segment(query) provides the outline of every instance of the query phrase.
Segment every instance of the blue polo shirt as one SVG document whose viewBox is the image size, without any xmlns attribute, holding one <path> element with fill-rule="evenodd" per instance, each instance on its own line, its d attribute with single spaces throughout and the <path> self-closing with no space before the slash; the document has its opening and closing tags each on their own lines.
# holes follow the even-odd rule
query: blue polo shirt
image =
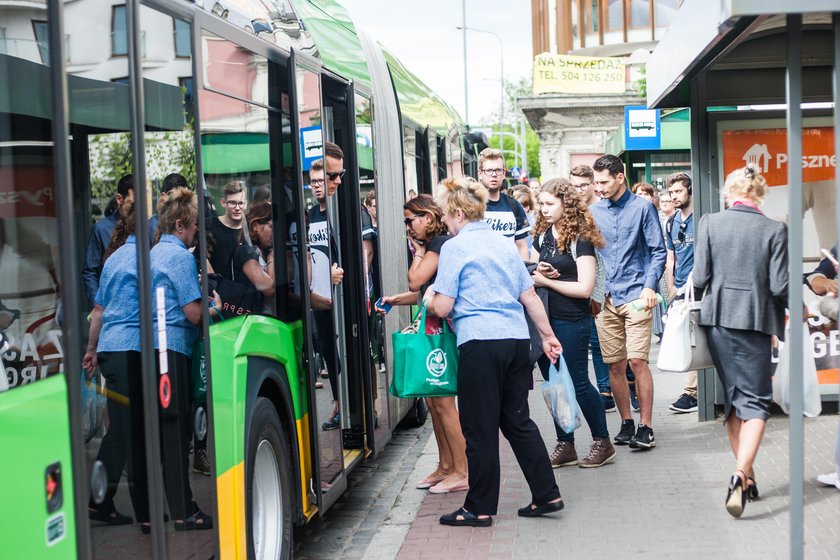
<svg viewBox="0 0 840 560">
<path fill-rule="evenodd" d="M 503 234 L 493 231 L 490 225 L 482 221 L 468 224 L 441 248 L 436 279 L 433 287 L 436 292 L 455 299 L 452 315 L 458 345 L 474 340 L 530 339 L 523 306 L 518 301 L 521 293 L 533 286 L 533 282 L 514 244 L 510 243 Z"/>
<path fill-rule="evenodd" d="M 647 288 L 655 290 L 664 271 L 666 256 L 664 239 L 658 214 L 653 204 L 627 190 L 615 203 L 608 199 L 602 199 L 589 207 L 597 225 L 605 241 L 605 248 L 597 250 L 603 258 L 605 266 L 605 293 L 611 296 L 613 305 L 618 306 L 634 301 L 640 297 L 642 289 Z"/>
<path fill-rule="evenodd" d="M 162 286 L 165 291 L 166 336 L 168 349 L 190 356 L 193 351 L 193 346 L 198 333 L 197 328 L 185 317 L 182 307 L 202 298 L 196 260 L 179 238 L 171 234 L 163 234 L 159 242 L 150 252 L 153 290 L 152 299 L 155 321 L 155 349 L 159 348 L 157 313 L 157 289 Z"/>
<path fill-rule="evenodd" d="M 110 255 L 103 267 L 94 301 L 103 308 L 102 325 L 97 348 L 97 352 L 140 351 L 140 324 L 138 300 L 136 241 L 135 235 L 130 235 L 123 246 Z"/>
<path fill-rule="evenodd" d="M 681 212 L 677 211 L 671 224 L 670 233 L 666 232 L 666 243 L 668 250 L 673 251 L 675 255 L 674 278 L 674 283 L 675 287 L 680 288 L 685 284 L 693 268 L 694 262 L 694 241 L 695 235 L 693 213 L 683 220 Z"/>
</svg>

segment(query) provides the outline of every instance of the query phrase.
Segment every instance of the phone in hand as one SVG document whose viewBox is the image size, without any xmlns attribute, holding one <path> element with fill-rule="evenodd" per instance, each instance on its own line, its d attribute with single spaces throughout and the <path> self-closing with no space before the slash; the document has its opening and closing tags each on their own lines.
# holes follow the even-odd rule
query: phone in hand
<svg viewBox="0 0 840 560">
<path fill-rule="evenodd" d="M 392 308 L 392 304 L 383 302 L 383 298 L 381 297 L 376 301 L 375 306 L 378 310 L 379 309 L 383 310 L 386 315 L 391 309 Z"/>
<path fill-rule="evenodd" d="M 540 261 L 537 266 L 538 270 L 541 272 L 550 272 L 556 269 L 553 266 L 547 262 L 543 261 Z"/>
</svg>

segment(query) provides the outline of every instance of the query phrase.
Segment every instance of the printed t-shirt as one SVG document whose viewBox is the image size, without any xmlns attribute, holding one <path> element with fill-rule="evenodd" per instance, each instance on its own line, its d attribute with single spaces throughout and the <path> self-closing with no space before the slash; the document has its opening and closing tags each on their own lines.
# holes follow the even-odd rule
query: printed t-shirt
<svg viewBox="0 0 840 560">
<path fill-rule="evenodd" d="M 667 249 L 675 252 L 674 283 L 675 287 L 680 288 L 686 283 L 689 275 L 693 269 L 694 261 L 694 237 L 695 239 L 693 212 L 688 218 L 683 221 L 681 212 L 678 211 L 675 215 L 670 227 L 670 234 L 666 236 L 666 241 Z"/>
<path fill-rule="evenodd" d="M 506 237 L 516 240 L 528 238 L 527 237 L 531 229 L 528 220 L 527 214 L 521 204 L 516 200 L 508 195 L 502 193 L 498 201 L 488 201 L 485 212 L 484 221 L 490 226 L 492 230 L 500 233 Z"/>
<path fill-rule="evenodd" d="M 540 253 L 540 261 L 547 262 L 556 268 L 561 275 L 556 280 L 567 282 L 578 282 L 577 263 L 570 249 L 561 253 L 557 247 L 553 232 L 553 228 L 549 228 L 545 233 L 537 237 L 534 242 L 534 248 Z M 589 298 L 578 298 L 570 297 L 548 288 L 548 305 L 549 317 L 556 320 L 575 321 L 588 317 L 591 313 L 589 302 Z M 584 256 L 596 257 L 595 249 L 591 242 L 579 238 L 576 243 L 576 254 L 577 258 Z"/>
<path fill-rule="evenodd" d="M 312 262 L 311 291 L 327 299 L 331 299 L 331 263 L 336 262 L 337 248 L 328 223 L 326 210 L 321 210 L 317 204 L 308 211 L 309 220 L 308 227 L 308 244 Z"/>
</svg>

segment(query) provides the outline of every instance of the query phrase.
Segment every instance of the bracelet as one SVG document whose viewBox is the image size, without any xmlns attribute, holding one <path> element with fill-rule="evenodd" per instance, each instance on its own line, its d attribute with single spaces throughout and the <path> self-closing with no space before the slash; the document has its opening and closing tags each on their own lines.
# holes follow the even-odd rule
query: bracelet
<svg viewBox="0 0 840 560">
<path fill-rule="evenodd" d="M 412 257 L 415 258 L 420 258 L 422 259 L 424 255 L 418 255 L 416 254 Z"/>
</svg>

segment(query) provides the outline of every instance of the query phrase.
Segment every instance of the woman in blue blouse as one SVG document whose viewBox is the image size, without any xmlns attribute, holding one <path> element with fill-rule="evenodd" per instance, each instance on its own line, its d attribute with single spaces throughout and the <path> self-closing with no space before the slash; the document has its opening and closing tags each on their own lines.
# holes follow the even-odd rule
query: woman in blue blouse
<svg viewBox="0 0 840 560">
<path fill-rule="evenodd" d="M 436 280 L 427 292 L 429 310 L 441 317 L 452 315 L 459 346 L 458 379 L 458 399 L 461 427 L 466 440 L 469 486 L 463 508 L 440 518 L 440 523 L 455 526 L 490 526 L 497 511 L 500 479 L 499 429 L 510 443 L 532 493 L 532 503 L 518 510 L 519 516 L 532 517 L 562 510 L 563 504 L 540 432 L 529 416 L 528 392 L 533 380 L 528 358 L 530 338 L 523 307 L 536 324 L 542 338 L 544 353 L 556 361 L 562 349 L 552 330 L 542 304 L 533 287 L 533 282 L 514 244 L 483 221 L 488 195 L 487 189 L 478 182 L 449 179 L 439 185 L 436 200 L 444 213 L 444 221 L 454 238 L 442 246 Z"/>
<path fill-rule="evenodd" d="M 166 322 L 165 328 L 166 356 L 171 387 L 170 406 L 161 409 L 162 454 L 164 461 L 164 479 L 170 511 L 175 521 L 175 530 L 212 529 L 213 519 L 202 512 L 194 501 L 188 477 L 189 457 L 189 445 L 192 438 L 191 413 L 191 386 L 192 352 L 204 310 L 196 260 L 188 248 L 194 246 L 198 229 L 196 196 L 192 191 L 181 187 L 173 190 L 158 203 L 160 242 L 151 250 L 151 263 L 153 290 L 153 309 L 157 310 L 159 294 L 163 290 Z M 158 316 L 155 312 L 155 332 L 159 333 Z M 214 291 L 216 309 L 222 305 Z M 155 347 L 159 350 L 160 337 L 156 336 Z"/>
</svg>

